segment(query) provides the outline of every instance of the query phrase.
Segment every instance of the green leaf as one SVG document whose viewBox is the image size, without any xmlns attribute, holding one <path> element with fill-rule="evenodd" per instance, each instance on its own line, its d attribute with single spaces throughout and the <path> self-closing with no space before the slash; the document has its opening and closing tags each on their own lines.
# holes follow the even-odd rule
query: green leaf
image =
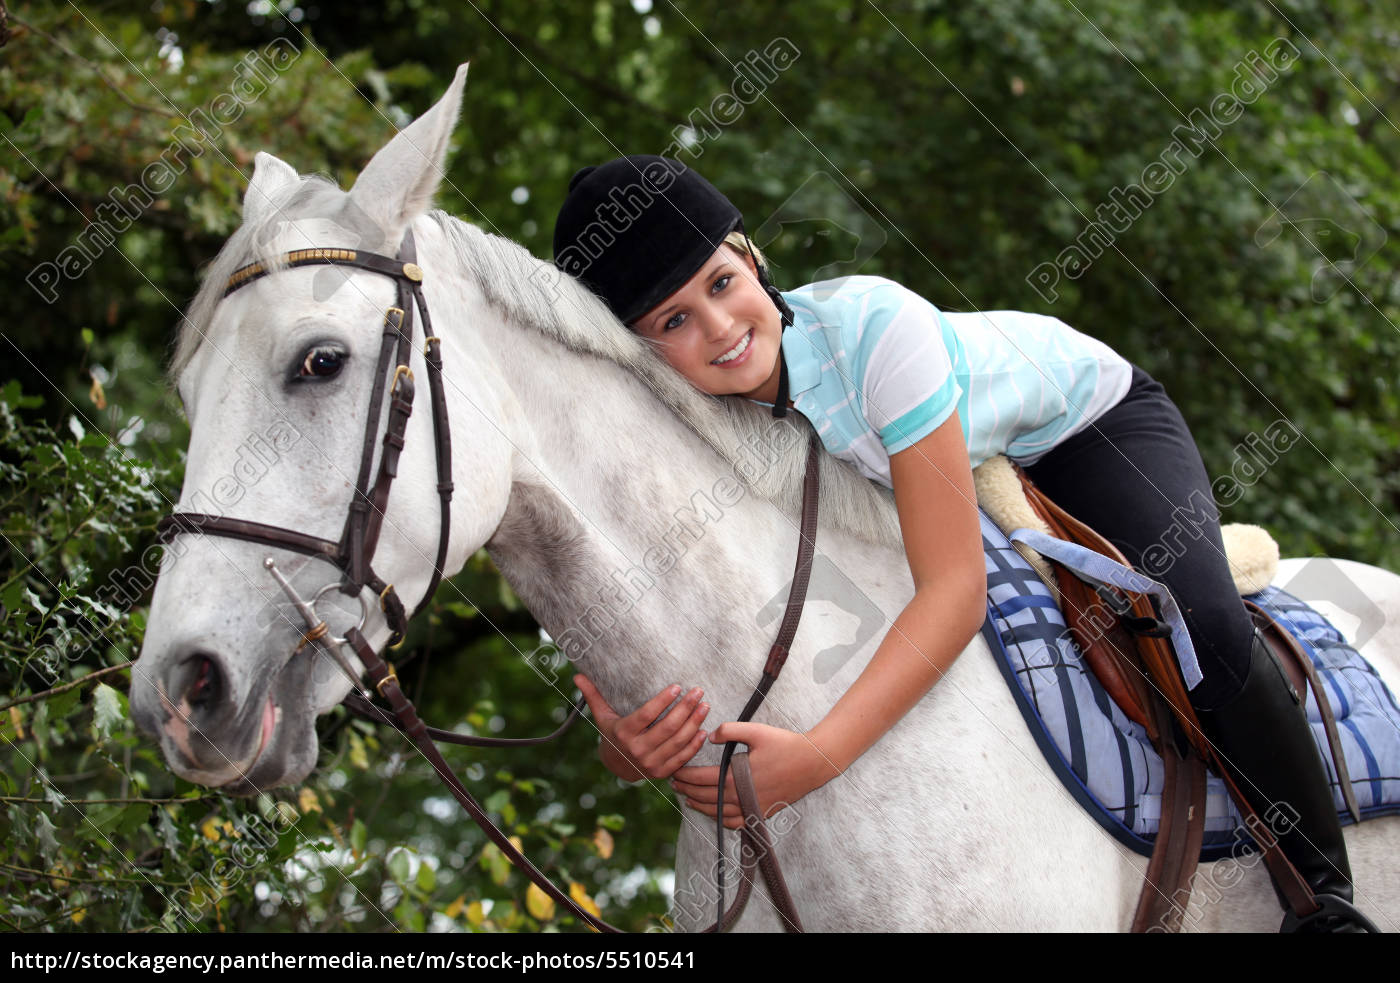
<svg viewBox="0 0 1400 983">
<path fill-rule="evenodd" d="M 368 832 L 367 827 L 360 819 L 356 818 L 352 825 L 350 833 L 350 842 L 353 850 L 362 857 L 365 853 L 367 848 L 367 840 Z"/>
<path fill-rule="evenodd" d="M 426 893 L 432 892 L 436 884 L 436 875 L 434 870 L 428 863 L 424 862 L 420 864 L 415 880 L 416 885 Z"/>
<path fill-rule="evenodd" d="M 49 819 L 47 814 L 43 812 L 38 812 L 36 818 L 34 827 L 39 841 L 40 848 L 46 860 L 51 862 L 60 848 L 56 834 L 58 830 Z"/>
<path fill-rule="evenodd" d="M 171 817 L 168 808 L 157 808 L 157 827 L 161 842 L 167 851 L 173 852 L 179 849 L 179 831 Z"/>
<path fill-rule="evenodd" d="M 120 693 L 104 683 L 99 683 L 94 691 L 94 712 L 93 731 L 94 737 L 100 740 L 110 736 L 114 730 L 124 726 L 125 720 Z"/>
<path fill-rule="evenodd" d="M 70 712 L 81 699 L 83 694 L 80 687 L 76 687 L 67 691 L 48 698 L 47 702 L 50 708 L 50 713 L 57 719 L 66 718 Z"/>
<path fill-rule="evenodd" d="M 411 861 L 407 850 L 399 849 L 392 854 L 387 865 L 390 875 L 394 881 L 402 885 L 407 885 L 411 872 Z"/>
<path fill-rule="evenodd" d="M 131 837 L 145 824 L 150 815 L 150 807 L 146 805 L 134 804 L 124 809 L 118 818 L 112 833 L 127 837 Z"/>
</svg>

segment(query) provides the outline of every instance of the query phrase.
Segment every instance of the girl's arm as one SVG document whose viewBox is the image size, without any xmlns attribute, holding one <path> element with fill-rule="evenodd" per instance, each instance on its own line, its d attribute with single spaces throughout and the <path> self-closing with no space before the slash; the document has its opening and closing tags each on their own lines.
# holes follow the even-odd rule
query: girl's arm
<svg viewBox="0 0 1400 983">
<path fill-rule="evenodd" d="M 858 678 L 816 727 L 802 735 L 762 724 L 725 722 L 710 737 L 716 744 L 735 739 L 748 744 L 756 789 L 766 816 L 791 803 L 840 774 L 894 725 L 939 680 L 979 628 L 985 616 L 985 566 L 968 451 L 956 411 L 928 436 L 890 458 L 892 485 L 915 592 Z M 672 782 L 693 808 L 714 816 L 718 767 L 683 767 Z M 725 805 L 726 825 L 736 827 L 741 824 L 732 778 L 726 784 Z"/>
</svg>

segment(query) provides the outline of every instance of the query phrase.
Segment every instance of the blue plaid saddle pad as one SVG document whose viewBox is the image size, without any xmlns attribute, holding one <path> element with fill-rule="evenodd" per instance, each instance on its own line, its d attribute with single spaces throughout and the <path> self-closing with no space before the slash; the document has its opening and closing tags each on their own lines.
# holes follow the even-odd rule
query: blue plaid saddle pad
<svg viewBox="0 0 1400 983">
<path fill-rule="evenodd" d="M 1029 727 L 1051 767 L 1071 793 L 1101 825 L 1124 844 L 1149 855 L 1160 823 L 1164 766 L 1142 728 L 1114 705 L 1074 645 L 1052 594 L 986 514 L 981 515 L 988 583 L 988 617 L 982 631 Z M 1290 631 L 1313 661 L 1336 718 L 1353 787 L 1364 818 L 1400 811 L 1400 707 L 1375 671 L 1319 612 L 1286 592 L 1272 587 L 1250 597 Z M 1212 774 L 1208 780 L 1206 825 L 1201 859 L 1208 862 L 1228 855 L 1251 841 L 1222 782 Z M 1351 822 L 1339 791 L 1314 693 L 1309 693 L 1308 714 L 1334 789 L 1334 799 L 1343 824 Z"/>
</svg>

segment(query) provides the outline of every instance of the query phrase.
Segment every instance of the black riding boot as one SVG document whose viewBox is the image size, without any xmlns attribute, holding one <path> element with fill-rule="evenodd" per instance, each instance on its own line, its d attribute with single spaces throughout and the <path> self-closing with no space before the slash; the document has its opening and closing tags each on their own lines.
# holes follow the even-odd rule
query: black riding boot
<svg viewBox="0 0 1400 983">
<path fill-rule="evenodd" d="M 1283 852 L 1325 907 L 1326 915 L 1309 921 L 1304 930 L 1339 931 L 1356 930 L 1365 920 L 1353 920 L 1351 872 L 1327 774 L 1298 695 L 1256 630 L 1253 636 L 1249 672 L 1242 690 L 1229 703 L 1210 711 L 1196 711 L 1206 733 L 1219 752 L 1243 794 L 1278 839 Z"/>
</svg>

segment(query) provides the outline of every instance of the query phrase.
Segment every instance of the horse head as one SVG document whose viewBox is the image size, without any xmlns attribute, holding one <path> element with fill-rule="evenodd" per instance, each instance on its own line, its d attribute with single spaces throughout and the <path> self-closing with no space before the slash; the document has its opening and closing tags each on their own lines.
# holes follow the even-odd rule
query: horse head
<svg viewBox="0 0 1400 983">
<path fill-rule="evenodd" d="M 465 81 L 465 65 L 440 101 L 375 155 L 348 193 L 319 178 L 304 178 L 280 159 L 260 152 L 244 201 L 243 222 L 216 258 L 182 328 L 173 369 L 191 427 L 186 473 L 177 511 L 243 520 L 339 542 L 354 498 L 367 427 L 378 459 L 381 405 L 370 410 L 387 311 L 396 304 L 394 279 L 358 268 L 328 265 L 287 268 L 288 251 L 329 247 L 393 255 L 414 221 L 426 211 L 438 186 Z M 368 586 L 351 596 L 339 589 L 344 572 L 324 557 L 187 530 L 169 537 L 141 655 L 133 671 L 131 707 L 136 721 L 159 739 L 172 770 L 189 780 L 245 794 L 302 779 L 316 763 L 315 718 L 343 699 L 352 684 L 324 646 L 303 642 L 308 626 L 264 565 L 269 559 L 336 636 L 358 623 L 370 644 L 381 648 L 390 637 L 390 623 Z M 403 450 L 370 565 L 410 611 L 424 599 L 431 586 L 440 530 L 432 419 L 423 397 L 407 424 Z M 457 493 L 473 502 L 454 530 L 444 568 L 460 569 L 469 547 L 482 543 L 504 514 L 510 485 L 510 455 L 499 431 L 487 426 L 456 454 Z M 452 410 L 465 403 L 490 419 L 500 409 L 488 367 L 468 373 L 444 397 Z M 229 274 L 261 260 L 269 274 L 225 296 Z M 417 380 L 427 379 L 420 329 L 410 367 Z M 448 358 L 471 359 L 469 346 L 451 347 Z"/>
</svg>

